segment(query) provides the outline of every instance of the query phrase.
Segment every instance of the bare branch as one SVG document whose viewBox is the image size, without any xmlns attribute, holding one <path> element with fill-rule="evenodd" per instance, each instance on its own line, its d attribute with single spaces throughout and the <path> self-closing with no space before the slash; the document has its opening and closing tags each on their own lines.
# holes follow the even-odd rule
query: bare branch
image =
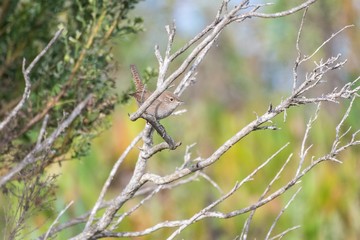
<svg viewBox="0 0 360 240">
<path fill-rule="evenodd" d="M 182 80 L 178 86 L 175 90 L 174 93 L 180 96 L 181 96 L 185 89 L 190 86 L 192 82 L 194 82 L 196 72 L 195 71 L 206 55 L 216 40 L 217 40 L 218 36 L 216 36 L 199 54 L 194 61 L 193 65 L 191 67 Z"/>
<path fill-rule="evenodd" d="M 219 191 L 219 193 L 223 194 L 223 191 L 217 183 L 206 174 L 204 172 L 200 171 L 198 171 L 200 176 L 207 180 L 213 187 Z"/>
<path fill-rule="evenodd" d="M 310 6 L 312 4 L 316 2 L 318 0 L 308 0 L 302 4 L 288 10 L 280 12 L 267 14 L 268 13 L 263 13 L 253 12 L 249 13 L 246 17 L 250 17 L 269 18 L 277 18 L 287 16 L 295 13 Z"/>
<path fill-rule="evenodd" d="M 170 115 L 174 116 L 181 115 L 187 112 L 187 109 L 181 109 L 176 111 L 175 111 Z"/>
<path fill-rule="evenodd" d="M 23 59 L 22 70 L 23 75 L 25 80 L 25 89 L 21 100 L 5 119 L 1 122 L 0 123 L 0 131 L 4 129 L 4 128 L 10 121 L 12 119 L 18 114 L 19 110 L 23 107 L 30 95 L 31 89 L 31 83 L 29 75 L 36 64 L 55 42 L 59 37 L 63 29 L 59 29 L 54 36 L 48 44 L 35 58 L 25 70 L 25 66 L 26 62 L 25 58 Z"/>
<path fill-rule="evenodd" d="M 293 88 L 292 92 L 294 93 L 295 90 L 297 85 L 298 77 L 297 71 L 300 64 L 302 54 L 301 53 L 300 44 L 300 40 L 303 27 L 303 26 L 308 9 L 308 7 L 306 7 L 303 14 L 298 32 L 296 42 L 297 57 L 293 68 Z"/>
<path fill-rule="evenodd" d="M 172 83 L 182 74 L 199 54 L 204 49 L 213 45 L 214 41 L 219 35 L 225 27 L 234 21 L 239 21 L 251 17 L 256 17 L 273 18 L 280 17 L 292 14 L 305 8 L 309 6 L 317 0 L 309 0 L 304 3 L 298 6 L 283 12 L 272 14 L 256 13 L 255 11 L 251 11 L 248 13 L 241 14 L 240 16 L 237 15 L 240 10 L 246 5 L 248 4 L 248 1 L 244 1 L 232 9 L 231 11 L 224 15 L 220 21 L 215 20 L 214 22 L 207 27 L 198 35 L 180 50 L 168 58 L 170 62 L 174 60 L 178 55 L 182 53 L 190 46 L 199 40 L 209 32 L 210 32 L 192 51 L 182 63 L 167 79 L 163 81 L 160 77 L 164 76 L 164 71 L 161 70 L 159 75 L 159 80 L 162 84 L 157 86 L 157 88 L 149 98 L 140 106 L 136 112 L 130 115 L 130 119 L 134 121 L 140 117 L 151 104 L 156 99 L 160 96 L 160 94 L 166 90 L 170 85 Z M 165 59 L 164 62 L 164 69 L 167 69 L 167 64 Z"/>
<path fill-rule="evenodd" d="M 344 115 L 343 116 L 343 117 L 339 123 L 336 128 L 336 139 L 334 140 L 339 141 L 341 137 L 340 136 L 340 132 L 341 128 L 343 125 L 345 121 L 348 117 L 352 108 L 354 102 L 356 98 L 355 95 L 351 100 L 351 101 Z"/>
<path fill-rule="evenodd" d="M 289 206 L 291 203 L 295 198 L 300 191 L 301 190 L 301 186 L 293 195 L 286 205 L 285 206 L 280 212 L 273 223 L 268 232 L 265 239 L 269 239 L 272 232 L 281 216 Z"/>
<path fill-rule="evenodd" d="M 46 240 L 49 236 L 49 235 L 53 228 L 60 218 L 67 210 L 73 203 L 75 201 L 71 201 L 58 215 L 49 228 L 44 237 L 44 240 Z"/>
<path fill-rule="evenodd" d="M 36 145 L 36 147 L 40 147 L 38 146 L 40 145 L 46 131 L 47 124 L 48 122 L 49 116 L 47 113 L 47 116 L 46 114 L 42 123 L 42 126 L 40 130 Z"/>
<path fill-rule="evenodd" d="M 49 237 L 63 230 L 82 223 L 86 223 L 91 213 L 92 212 L 88 212 L 74 219 L 68 221 L 52 229 L 49 235 Z M 161 186 L 161 190 L 168 190 L 188 183 L 197 180 L 200 172 L 197 172 L 189 177 L 169 184 L 163 185 Z M 151 187 L 143 188 L 136 192 L 137 193 L 133 197 L 150 194 L 158 188 L 156 185 L 155 187 Z M 110 206 L 111 202 L 102 202 L 98 208 L 98 210 L 105 208 Z M 43 240 L 45 236 L 41 236 L 37 239 L 42 240 Z M 96 219 L 94 217 L 93 221 Z"/>
<path fill-rule="evenodd" d="M 48 44 L 35 58 L 26 69 L 26 73 L 29 74 L 32 70 L 33 68 L 41 58 L 42 56 L 46 54 L 46 53 L 52 46 L 57 40 L 61 34 L 63 30 L 64 29 L 59 29 L 55 34 L 54 36 Z"/>
<path fill-rule="evenodd" d="M 270 240 L 279 239 L 280 239 L 287 234 L 287 233 L 297 229 L 301 227 L 302 226 L 298 225 L 293 227 L 292 227 L 275 236 L 271 238 L 270 239 Z"/>
<path fill-rule="evenodd" d="M 50 147 L 53 143 L 59 136 L 73 121 L 81 112 L 86 105 L 93 96 L 89 95 L 81 102 L 77 105 L 67 119 L 64 120 L 53 132 L 50 136 L 43 141 L 40 145 L 35 147 L 24 159 L 7 173 L 3 176 L 0 179 L 0 188 L 2 187 L 24 168 L 30 164 L 35 162 L 37 159 L 36 155 L 40 152 L 45 150 Z"/>
<path fill-rule="evenodd" d="M 195 173 L 186 178 L 178 180 L 178 181 L 171 183 L 163 185 L 160 186 L 162 186 L 162 190 L 167 190 L 172 189 L 179 186 L 186 184 L 193 181 L 198 180 L 198 177 L 200 173 L 200 171 L 199 171 Z M 153 191 L 158 187 L 156 186 L 151 186 L 153 187 L 142 188 L 137 192 L 136 193 L 134 196 L 138 196 L 147 194 Z"/>
<path fill-rule="evenodd" d="M 166 227 L 175 227 L 180 226 L 180 228 L 171 235 L 169 239 L 176 236 L 179 232 L 187 226 L 192 223 L 208 217 L 222 217 L 217 214 L 213 214 L 213 212 L 209 212 L 209 210 L 225 200 L 235 192 L 245 183 L 252 180 L 253 177 L 273 159 L 277 155 L 289 144 L 286 144 L 270 157 L 239 183 L 235 184 L 235 186 L 226 194 L 196 214 L 191 218 L 187 220 L 175 221 L 169 221 L 163 222 L 142 231 L 136 232 L 119 232 L 117 233 L 106 231 L 95 236 L 98 237 L 129 237 L 142 236 Z"/>
<path fill-rule="evenodd" d="M 239 189 L 242 184 L 248 181 L 250 181 L 250 178 L 246 178 L 240 183 L 236 183 L 234 187 L 226 194 L 222 197 L 220 198 L 216 201 L 209 205 L 205 208 L 196 214 L 191 218 L 184 223 L 175 231 L 174 231 L 172 235 L 167 238 L 167 240 L 175 239 L 173 238 L 177 235 L 184 229 L 188 226 L 193 223 L 202 215 L 226 199 L 230 196 L 237 190 Z"/>
<path fill-rule="evenodd" d="M 9 115 L 0 123 L 0 131 L 4 129 L 4 128 L 10 121 L 13 118 L 17 115 L 19 111 L 24 105 L 28 98 L 29 98 L 31 90 L 31 84 L 30 79 L 27 72 L 26 73 L 25 66 L 26 61 L 24 57 L 23 61 L 22 70 L 24 76 L 25 82 L 25 89 L 22 98 L 15 108 L 11 111 Z"/>
<path fill-rule="evenodd" d="M 170 63 L 170 54 L 175 35 L 176 31 L 176 27 L 174 21 L 171 26 L 167 25 L 165 28 L 167 32 L 168 36 L 168 41 L 164 58 L 162 60 L 160 53 L 157 51 L 155 46 L 155 55 L 160 55 L 158 56 L 157 56 L 159 63 L 159 74 L 157 83 L 157 87 L 161 86 L 163 84 L 165 77 L 167 71 Z"/>
<path fill-rule="evenodd" d="M 222 16 L 223 11 L 227 12 L 228 10 L 228 4 L 230 0 L 223 0 L 220 6 L 215 18 L 215 22 L 220 20 L 221 14 Z"/>
<path fill-rule="evenodd" d="M 85 227 L 85 230 L 89 228 L 93 221 L 96 213 L 99 209 L 99 208 L 103 201 L 105 195 L 114 177 L 120 166 L 130 151 L 137 143 L 141 138 L 143 133 L 142 132 L 136 136 L 130 144 L 124 151 L 120 157 L 118 159 L 114 165 L 102 189 L 97 201 L 94 206 L 91 212 Z"/>
<path fill-rule="evenodd" d="M 110 202 L 104 213 L 100 219 L 94 224 L 89 226 L 88 228 L 78 235 L 71 239 L 85 239 L 92 238 L 95 234 L 95 233 L 103 231 L 110 225 L 114 218 L 117 212 L 123 205 L 127 201 L 134 196 L 139 189 L 145 182 L 141 182 L 140 180 L 144 174 L 146 169 L 146 165 L 147 159 L 143 157 L 146 151 L 141 151 L 135 167 L 133 175 L 128 184 L 122 192 L 115 198 Z M 143 133 L 143 137 L 151 134 L 151 130 L 152 128 L 147 125 Z M 144 141 L 144 148 L 150 147 Z"/>
<path fill-rule="evenodd" d="M 292 155 L 291 153 L 283 165 L 271 181 L 266 188 L 263 193 L 260 197 L 258 201 L 260 201 L 268 194 L 271 189 L 271 188 L 275 182 L 276 181 L 279 179 L 281 174 L 289 162 L 292 157 Z M 248 232 L 249 230 L 250 224 L 255 213 L 257 209 L 253 209 L 255 210 L 252 210 L 249 216 L 245 222 L 242 232 L 239 239 L 243 239 L 243 240 L 247 239 Z M 288 142 L 287 145 L 289 144 Z"/>
<path fill-rule="evenodd" d="M 157 188 L 153 190 L 150 194 L 140 201 L 140 203 L 139 203 L 133 207 L 128 211 L 120 216 L 116 222 L 110 228 L 109 227 L 110 231 L 112 231 L 117 228 L 120 223 L 121 223 L 124 218 L 128 216 L 135 211 L 154 196 L 161 190 L 163 189 L 163 186 L 158 186 Z"/>
<path fill-rule="evenodd" d="M 301 178 L 316 166 L 325 161 L 339 162 L 337 155 L 348 147 L 360 144 L 357 138 L 360 130 L 354 133 L 351 140 L 340 147 L 339 140 L 348 133 L 350 133 L 350 129 L 342 134 L 338 134 L 330 152 L 319 158 L 315 159 L 305 166 L 305 159 L 312 145 L 306 146 L 311 128 L 318 115 L 320 103 L 313 118 L 310 119 L 306 129 L 299 154 L 300 159 L 297 170 L 292 179 L 275 191 L 270 191 L 274 183 L 280 176 L 293 155 L 290 155 L 257 201 L 249 206 L 226 213 L 211 210 L 233 194 L 246 182 L 252 180 L 253 176 L 282 150 L 287 144 L 267 160 L 239 183 L 235 184 L 233 189 L 192 216 L 188 219 L 175 221 L 165 221 L 141 231 L 133 232 L 113 232 L 125 218 L 142 206 L 160 191 L 192 181 L 202 176 L 221 192 L 219 185 L 200 170 L 210 166 L 220 159 L 228 150 L 249 134 L 260 129 L 277 129 L 275 125 L 266 126 L 273 118 L 282 113 L 286 116 L 286 109 L 302 104 L 317 103 L 322 101 L 336 102 L 341 98 L 348 98 L 358 96 L 359 87 L 354 87 L 357 80 L 347 84 L 339 90 L 335 89 L 331 92 L 318 97 L 311 98 L 306 96 L 309 91 L 325 82 L 324 77 L 327 73 L 343 66 L 346 61 L 340 61 L 340 55 L 323 60 L 315 64 L 313 70 L 307 73 L 303 81 L 298 87 L 298 68 L 300 64 L 312 58 L 327 42 L 326 41 L 308 57 L 302 55 L 300 48 L 301 33 L 305 19 L 307 8 L 317 0 L 308 0 L 297 6 L 282 12 L 266 14 L 257 11 L 268 4 L 250 5 L 248 0 L 241 1 L 241 3 L 228 11 L 228 0 L 223 0 L 213 22 L 180 49 L 171 55 L 175 32 L 175 24 L 166 27 L 168 38 L 167 46 L 164 55 L 160 53 L 159 46 L 155 46 L 155 55 L 159 63 L 159 75 L 157 83 L 157 88 L 153 93 L 129 119 L 135 120 L 142 115 L 152 125 L 146 125 L 142 135 L 143 143 L 133 174 L 129 182 L 123 190 L 119 192 L 115 198 L 105 204 L 103 198 L 108 187 L 110 176 L 115 173 L 118 167 L 114 167 L 91 213 L 85 229 L 72 239 L 88 239 L 104 237 L 133 237 L 145 235 L 162 228 L 178 227 L 168 239 L 173 239 L 191 224 L 206 218 L 230 218 L 251 211 L 250 215 L 245 224 L 242 236 L 246 238 L 252 218 L 258 208 L 282 195 L 299 182 Z M 147 107 L 181 75 L 185 75 L 174 92 L 180 96 L 186 88 L 195 82 L 196 70 L 225 27 L 233 22 L 238 22 L 253 17 L 272 18 L 285 16 L 304 9 L 295 47 L 298 53 L 293 70 L 293 87 L 292 92 L 289 96 L 273 107 L 272 103 L 268 110 L 241 129 L 221 145 L 208 158 L 201 158 L 191 159 L 188 146 L 185 153 L 183 165 L 167 175 L 163 176 L 146 171 L 149 158 L 160 151 L 167 149 L 174 149 L 181 144 L 176 143 L 166 132 L 162 125 L 157 120 L 143 114 Z M 169 67 L 173 60 L 188 50 L 192 45 L 192 49 L 178 67 L 170 75 L 168 71 Z M 123 214 L 118 213 L 125 203 L 136 196 L 143 197 L 138 204 Z M 298 193 L 296 192 L 289 202 L 281 211 L 270 228 L 267 238 L 269 238 L 278 220 Z M 157 145 L 153 145 L 153 127 L 165 141 Z M 101 217 L 95 220 L 94 216 L 102 206 L 107 207 Z M 276 236 L 281 237 L 297 227 L 293 227 Z M 152 182 L 149 187 L 141 188 L 147 182 Z M 331 36 L 330 40 L 342 31 L 346 27 Z M 195 173 L 187 178 L 183 178 L 191 173 Z M 247 8 L 247 12 L 239 11 Z"/>
<path fill-rule="evenodd" d="M 296 175 L 299 175 L 302 167 L 304 163 L 306 155 L 307 155 L 308 151 L 311 147 L 311 144 L 306 150 L 305 148 L 306 142 L 311 128 L 315 121 L 317 120 L 320 109 L 320 103 L 318 103 L 317 108 L 315 112 L 314 117 L 309 119 L 305 132 L 302 143 L 300 153 L 300 161 L 297 168 Z"/>
<path fill-rule="evenodd" d="M 351 140 L 346 144 L 340 147 L 338 147 L 340 144 L 340 140 L 349 132 L 349 128 L 344 134 L 340 134 L 341 127 L 343 126 L 344 122 L 348 117 L 352 108 L 354 102 L 356 98 L 356 96 L 354 96 L 351 101 L 343 117 L 339 123 L 336 128 L 336 136 L 332 146 L 331 152 L 332 156 L 330 157 L 335 157 L 339 153 L 343 151 L 349 147 L 360 144 L 360 141 L 355 139 L 360 131 L 360 130 L 356 131 L 352 136 Z M 334 161 L 338 161 L 337 159 L 333 159 Z"/>
<path fill-rule="evenodd" d="M 308 56 L 307 56 L 301 61 L 306 61 L 312 58 L 319 50 L 323 48 L 323 46 L 330 42 L 332 39 L 348 28 L 355 26 L 353 25 L 348 25 L 344 27 L 338 31 L 334 33 L 318 47 L 313 53 Z"/>
<path fill-rule="evenodd" d="M 162 68 L 163 64 L 163 58 L 161 56 L 160 49 L 159 51 L 159 46 L 157 45 L 156 44 L 154 48 L 155 50 L 155 55 L 159 63 L 159 68 Z"/>
<path fill-rule="evenodd" d="M 229 197 L 234 193 L 245 183 L 252 180 L 255 175 L 272 160 L 284 149 L 289 145 L 287 144 L 286 144 L 270 157 L 239 183 L 236 183 L 234 187 L 226 194 L 203 209 L 188 220 L 179 228 L 168 238 L 166 239 L 172 239 L 188 226 L 193 223 L 200 217 L 205 214 L 211 209 L 219 204 Z"/>
</svg>

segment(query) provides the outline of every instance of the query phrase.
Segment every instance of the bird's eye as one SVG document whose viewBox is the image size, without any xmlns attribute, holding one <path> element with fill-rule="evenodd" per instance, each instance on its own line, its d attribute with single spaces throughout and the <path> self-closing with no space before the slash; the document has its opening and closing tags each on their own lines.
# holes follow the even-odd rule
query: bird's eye
<svg viewBox="0 0 360 240">
<path fill-rule="evenodd" d="M 175 100 L 173 99 L 175 98 L 171 97 L 169 98 L 170 102 L 173 102 Z"/>
</svg>

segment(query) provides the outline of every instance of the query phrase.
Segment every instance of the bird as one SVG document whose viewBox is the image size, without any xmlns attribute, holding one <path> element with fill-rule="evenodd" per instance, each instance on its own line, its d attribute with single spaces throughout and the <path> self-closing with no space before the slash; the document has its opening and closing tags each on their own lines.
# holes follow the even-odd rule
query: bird
<svg viewBox="0 0 360 240">
<path fill-rule="evenodd" d="M 146 109 L 145 113 L 149 114 L 153 116 L 158 120 L 165 118 L 172 114 L 177 107 L 184 102 L 177 96 L 173 93 L 167 90 L 166 90 L 156 99 L 152 102 L 150 106 Z M 136 89 L 135 93 L 128 94 L 135 98 L 137 102 L 138 106 L 141 106 L 150 96 L 153 92 L 146 89 L 141 79 L 137 69 L 135 65 L 131 63 L 130 68 Z"/>
</svg>

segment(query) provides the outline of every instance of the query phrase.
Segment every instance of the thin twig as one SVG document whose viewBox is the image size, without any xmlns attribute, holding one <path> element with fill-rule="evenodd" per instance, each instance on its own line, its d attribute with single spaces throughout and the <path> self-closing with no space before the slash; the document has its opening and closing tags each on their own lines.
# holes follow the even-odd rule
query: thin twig
<svg viewBox="0 0 360 240">
<path fill-rule="evenodd" d="M 114 177 L 120 166 L 130 151 L 137 143 L 141 138 L 143 133 L 142 132 L 136 136 L 118 159 L 114 165 L 107 179 L 95 204 L 91 212 L 85 227 L 85 230 L 89 228 L 93 221 L 96 213 L 99 209 L 99 208 L 103 201 L 105 195 Z"/>
<path fill-rule="evenodd" d="M 199 170 L 199 175 L 208 181 L 214 188 L 218 190 L 220 194 L 223 194 L 223 191 L 219 185 L 212 179 L 206 174 L 204 172 L 200 171 Z"/>
<path fill-rule="evenodd" d="M 22 70 L 25 81 L 25 87 L 23 95 L 21 100 L 5 119 L 1 122 L 0 123 L 0 131 L 4 129 L 4 128 L 10 121 L 12 119 L 17 115 L 20 110 L 24 105 L 28 98 L 29 98 L 31 90 L 31 84 L 30 79 L 26 70 L 25 69 L 25 65 L 26 61 L 25 58 L 23 59 Z"/>
<path fill-rule="evenodd" d="M 309 0 L 299 5 L 288 10 L 283 11 L 275 13 L 267 13 L 251 12 L 247 14 L 243 14 L 247 17 L 251 17 L 268 18 L 277 18 L 287 16 L 295 13 L 299 11 L 308 7 L 317 1 L 318 0 Z M 238 18 L 243 18 L 244 16 L 240 17 Z"/>
<path fill-rule="evenodd" d="M 348 28 L 353 27 L 355 26 L 353 25 L 347 25 L 331 35 L 328 39 L 323 42 L 313 53 L 308 56 L 307 56 L 301 61 L 306 61 L 310 59 L 318 52 L 323 48 L 323 46 L 330 42 L 332 39 Z"/>
<path fill-rule="evenodd" d="M 292 196 L 288 202 L 280 212 L 274 221 L 269 230 L 267 234 L 265 239 L 267 240 L 269 239 L 272 232 L 281 216 L 289 206 L 291 203 L 295 198 L 300 191 L 301 190 L 301 186 Z"/>
<path fill-rule="evenodd" d="M 47 113 L 44 118 L 42 124 L 39 134 L 36 145 L 36 147 L 39 147 L 46 131 L 47 124 L 48 122 L 49 116 Z"/>
<path fill-rule="evenodd" d="M 288 144 L 287 144 L 282 147 L 258 167 L 240 182 L 235 184 L 235 185 L 229 192 L 206 207 L 196 214 L 180 227 L 169 237 L 166 239 L 170 240 L 172 239 L 188 226 L 193 223 L 201 216 L 206 213 L 211 209 L 219 204 L 232 195 L 245 183 L 252 180 L 255 175 L 280 153 Z"/>
<path fill-rule="evenodd" d="M 294 93 L 295 90 L 297 85 L 298 77 L 298 67 L 299 67 L 302 54 L 301 55 L 300 42 L 301 34 L 302 32 L 305 19 L 308 9 L 308 7 L 306 7 L 303 14 L 297 36 L 296 43 L 297 56 L 296 60 L 294 64 L 293 71 L 293 88 L 292 92 Z"/>
<path fill-rule="evenodd" d="M 296 173 L 296 175 L 300 174 L 301 169 L 303 165 L 308 152 L 311 147 L 311 146 L 305 149 L 306 142 L 308 138 L 310 130 L 314 123 L 317 119 L 319 114 L 321 104 L 319 103 L 318 103 L 314 116 L 315 117 L 310 117 L 309 121 L 308 121 L 307 125 L 302 142 L 301 146 L 300 155 L 300 159 Z"/>
<path fill-rule="evenodd" d="M 53 228 L 60 218 L 73 203 L 75 201 L 71 201 L 58 215 L 51 225 L 50 226 L 44 237 L 44 240 L 46 240 L 48 237 Z"/>
<path fill-rule="evenodd" d="M 266 188 L 263 193 L 260 197 L 258 201 L 260 201 L 267 195 L 275 181 L 279 179 L 281 174 L 289 162 L 292 157 L 292 155 L 291 153 L 285 162 L 274 177 L 270 182 Z M 257 209 L 254 209 L 250 214 L 246 221 L 245 222 L 242 232 L 239 239 L 242 240 L 243 240 L 247 239 L 248 233 L 250 226 L 250 224 Z M 288 143 L 284 146 L 286 146 L 290 143 Z"/>
<path fill-rule="evenodd" d="M 81 112 L 86 105 L 93 96 L 90 94 L 81 102 L 77 105 L 69 116 L 55 129 L 51 135 L 47 138 L 38 146 L 34 148 L 31 152 L 26 155 L 24 159 L 3 176 L 0 179 L 0 188 L 9 181 L 17 174 L 23 169 L 30 164 L 35 162 L 37 159 L 36 154 L 50 147 L 53 143 L 59 136 L 73 121 Z"/>
<path fill-rule="evenodd" d="M 269 240 L 280 239 L 288 233 L 292 231 L 300 228 L 302 226 L 299 225 L 289 228 L 281 233 L 269 239 Z"/>
<path fill-rule="evenodd" d="M 24 60 L 23 58 L 22 71 L 25 81 L 25 89 L 22 98 L 18 104 L 2 122 L 0 122 L 0 131 L 9 123 L 11 119 L 12 119 L 17 115 L 19 111 L 24 105 L 28 98 L 29 98 L 31 90 L 31 83 L 29 75 L 36 64 L 41 58 L 42 56 L 46 54 L 46 53 L 59 37 L 63 29 L 59 29 L 56 33 L 45 48 L 38 54 L 26 69 L 25 68 L 26 61 L 24 57 Z"/>
<path fill-rule="evenodd" d="M 121 215 L 118 219 L 109 229 L 111 231 L 112 231 L 116 228 L 117 228 L 120 223 L 121 223 L 124 218 L 128 216 L 135 211 L 140 207 L 143 205 L 154 196 L 161 190 L 162 190 L 163 186 L 158 186 L 157 188 L 153 190 L 150 194 L 143 199 L 136 205 L 133 207 L 128 211 Z"/>
</svg>

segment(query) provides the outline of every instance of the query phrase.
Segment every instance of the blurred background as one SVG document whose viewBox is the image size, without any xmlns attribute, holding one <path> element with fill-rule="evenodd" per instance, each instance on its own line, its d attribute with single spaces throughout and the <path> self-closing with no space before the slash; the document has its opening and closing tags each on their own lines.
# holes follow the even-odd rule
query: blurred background
<svg viewBox="0 0 360 240">
<path fill-rule="evenodd" d="M 165 151 L 153 157 L 149 162 L 148 171 L 163 175 L 169 173 L 182 164 L 186 146 L 196 143 L 191 152 L 193 158 L 199 157 L 206 158 L 236 132 L 267 110 L 270 103 L 276 105 L 290 94 L 292 86 L 292 69 L 297 56 L 295 43 L 303 12 L 277 19 L 249 19 L 227 27 L 198 69 L 195 85 L 187 89 L 181 97 L 185 104 L 181 106 L 188 111 L 180 116 L 166 118 L 162 122 L 174 140 L 182 141 L 182 146 L 175 151 Z M 59 174 L 57 179 L 58 185 L 53 209 L 33 217 L 32 227 L 40 228 L 29 235 L 36 236 L 48 226 L 54 218 L 71 200 L 76 201 L 59 221 L 64 222 L 91 209 L 112 166 L 130 142 L 144 127 L 145 122 L 141 119 L 135 122 L 129 120 L 128 115 L 137 109 L 135 101 L 124 98 L 132 85 L 129 64 L 136 64 L 143 77 L 148 79 L 148 87 L 153 90 L 157 80 L 148 73 L 156 71 L 158 67 L 153 48 L 157 43 L 164 54 L 167 38 L 165 26 L 174 21 L 177 29 L 173 53 L 210 23 L 216 14 L 220 1 L 191 0 L 178 0 L 164 1 L 146 0 L 138 3 L 129 13 L 129 18 L 143 18 L 143 31 L 111 39 L 110 44 L 114 56 L 111 74 L 115 79 L 117 93 L 122 101 L 116 107 L 110 118 L 111 126 L 94 139 L 89 154 L 76 161 L 69 161 L 51 167 L 48 172 Z M 288 234 L 288 239 L 360 239 L 360 148 L 350 148 L 340 156 L 344 164 L 326 163 L 320 164 L 302 179 L 302 190 L 280 219 L 274 231 L 274 235 L 296 225 L 302 227 Z M 286 183 L 295 173 L 300 149 L 307 122 L 314 113 L 316 105 L 293 107 L 287 113 L 286 123 L 282 114 L 273 120 L 280 131 L 255 131 L 237 144 L 216 163 L 205 171 L 225 192 L 229 190 L 286 143 L 291 144 L 249 183 L 215 209 L 226 212 L 248 206 L 256 201 L 290 154 L 294 153 L 293 158 L 281 178 L 274 186 L 274 190 Z M 300 45 L 303 54 L 309 55 L 333 33 L 350 24 L 355 24 L 330 42 L 313 58 L 316 62 L 341 53 L 341 59 L 347 59 L 346 66 L 325 76 L 327 83 L 319 86 L 313 94 L 330 92 L 335 87 L 343 85 L 359 76 L 360 58 L 360 2 L 355 0 L 320 0 L 310 7 L 304 25 Z M 125 220 L 119 230 L 141 230 L 162 221 L 188 218 L 221 195 L 207 180 L 202 179 L 174 189 L 164 191 Z M 307 145 L 312 145 L 306 164 L 310 164 L 311 156 L 319 157 L 330 151 L 335 133 L 335 128 L 349 104 L 349 99 L 337 104 L 323 104 L 318 120 L 311 130 Z M 233 239 L 240 234 L 248 213 L 235 218 L 225 220 L 209 219 L 196 223 L 182 233 L 181 239 Z M 250 228 L 249 239 L 260 239 L 264 237 L 275 218 L 299 186 L 296 187 L 258 210 Z M 125 160 L 112 185 L 109 198 L 118 194 L 130 178 L 139 151 L 136 147 Z M 273 5 L 262 8 L 261 12 L 274 12 L 284 10 L 299 3 L 295 1 L 277 0 Z M 344 126 L 359 129 L 360 104 L 355 102 L 351 113 Z M 172 233 L 174 229 L 163 229 L 149 236 L 134 239 L 162 239 Z M 66 239 L 81 230 L 83 226 L 77 226 L 59 235 L 57 239 Z M 309 61 L 300 68 L 302 75 L 314 67 L 313 61 Z M 124 211 L 139 202 L 136 198 L 125 205 Z M 186 55 L 173 62 L 170 69 L 175 69 Z M 22 95 L 22 89 L 18 88 L 18 95 Z M 160 142 L 160 138 L 156 135 L 155 142 Z M 266 3 L 259 0 L 250 3 Z M 232 1 L 230 7 L 237 2 Z"/>
</svg>

